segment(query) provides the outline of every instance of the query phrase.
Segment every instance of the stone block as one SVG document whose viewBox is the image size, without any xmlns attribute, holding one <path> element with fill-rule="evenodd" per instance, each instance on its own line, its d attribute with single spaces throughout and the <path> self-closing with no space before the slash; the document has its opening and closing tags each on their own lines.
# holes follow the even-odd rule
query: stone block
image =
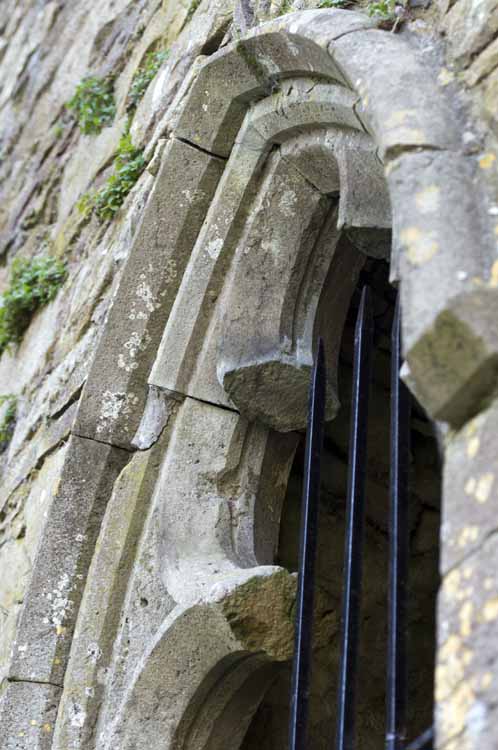
<svg viewBox="0 0 498 750">
<path fill-rule="evenodd" d="M 282 82 L 278 92 L 266 98 L 252 107 L 248 115 L 253 126 L 264 139 L 273 143 L 284 143 L 289 135 L 310 133 L 316 138 L 320 137 L 319 127 L 343 128 L 364 133 L 363 127 L 355 112 L 355 106 L 359 96 L 344 86 L 332 83 L 319 83 L 313 78 L 304 77 Z"/>
<path fill-rule="evenodd" d="M 472 60 L 476 53 L 481 51 L 493 40 L 498 30 L 498 0 L 482 0 L 478 3 L 473 0 L 459 0 L 453 4 L 443 21 L 442 27 L 450 41 L 449 52 L 457 64 L 465 66 Z"/>
<path fill-rule="evenodd" d="M 288 34 L 277 31 L 265 31 L 229 46 L 211 56 L 200 71 L 182 110 L 173 126 L 173 134 L 218 155 L 228 157 L 248 107 L 252 103 L 276 90 L 282 78 L 309 76 L 310 70 L 332 80 L 343 80 L 328 54 L 314 43 L 303 38 L 292 40 Z"/>
<path fill-rule="evenodd" d="M 296 435 L 280 435 L 263 426 L 249 423 L 237 413 L 187 398 L 181 406 L 174 427 L 169 447 L 155 491 L 154 501 L 160 509 L 159 555 L 163 580 L 168 591 L 176 602 L 187 605 L 206 597 L 217 583 L 227 581 L 232 575 L 237 580 L 249 574 L 250 568 L 273 563 L 277 545 L 280 516 L 287 478 L 297 441 Z"/>
<path fill-rule="evenodd" d="M 122 703 L 102 728 L 98 746 L 107 749 L 118 746 L 123 750 L 131 750 L 139 742 L 154 745 L 160 741 L 182 746 L 187 736 L 197 740 L 193 747 L 205 747 L 210 738 L 218 735 L 221 722 L 231 738 L 237 733 L 241 721 L 249 721 L 251 717 L 233 711 L 231 702 L 241 690 L 250 694 L 250 677 L 265 666 L 265 677 L 258 680 L 258 700 L 254 701 L 253 712 L 275 673 L 273 662 L 289 659 L 292 653 L 294 626 L 292 614 L 296 579 L 286 571 L 276 569 L 269 576 L 258 572 L 257 567 L 247 580 L 222 592 L 215 602 L 197 604 L 186 609 L 178 607 L 158 631 L 130 685 Z M 248 711 L 247 700 L 243 707 Z"/>
<path fill-rule="evenodd" d="M 301 134 L 285 141 L 281 147 L 281 154 L 284 159 L 293 165 L 296 170 L 301 174 L 323 194 L 338 195 L 340 190 L 339 168 L 334 154 L 329 145 L 333 135 L 327 130 L 306 134 Z"/>
<path fill-rule="evenodd" d="M 48 684 L 39 684 L 28 682 L 8 682 L 0 701 L 0 744 L 3 750 L 51 750 L 53 734 L 57 713 L 57 709 L 61 691 L 59 687 Z"/>
<path fill-rule="evenodd" d="M 357 112 L 369 132 L 375 135 L 381 158 L 396 154 L 405 149 L 425 146 L 442 149 L 458 148 L 460 141 L 460 130 L 457 126 L 454 114 L 443 92 L 436 98 L 437 82 L 431 71 L 418 56 L 414 48 L 398 35 L 387 34 L 381 30 L 370 29 L 342 36 L 330 44 L 329 51 L 352 87 L 361 96 L 361 105 Z M 397 83 L 393 96 L 393 83 L 402 80 L 402 85 Z"/>
<path fill-rule="evenodd" d="M 378 157 L 372 139 L 365 134 L 346 131 L 329 140 L 329 145 L 333 150 L 339 167 L 340 185 L 338 227 L 349 230 L 360 229 L 390 229 L 392 224 L 390 198 L 384 174 L 383 166 Z"/>
<path fill-rule="evenodd" d="M 498 347 L 498 336 L 494 322 L 498 313 L 498 290 L 495 278 L 496 239 L 492 235 L 485 210 L 486 201 L 476 198 L 477 165 L 472 157 L 457 154 L 419 152 L 402 155 L 386 170 L 395 219 L 393 242 L 394 275 L 401 279 L 401 295 L 403 310 L 403 348 L 417 396 L 432 417 L 458 425 L 476 413 L 494 385 Z"/>
<path fill-rule="evenodd" d="M 189 393 L 189 383 L 201 349 L 203 345 L 216 301 L 221 292 L 236 244 L 239 239 L 258 188 L 260 173 L 270 147 L 250 124 L 246 123 L 240 134 L 239 141 L 224 172 L 200 233 L 186 267 L 185 273 L 165 328 L 155 362 L 149 378 L 149 383 L 184 396 Z M 220 388 L 221 403 L 227 404 L 225 395 Z M 220 396 L 206 399 L 219 402 Z"/>
<path fill-rule="evenodd" d="M 495 439 L 498 432 L 498 402 L 495 401 L 486 411 L 481 413 L 448 441 L 445 454 L 443 494 L 444 500 L 441 539 L 441 569 L 443 573 L 461 563 L 463 559 L 480 548 L 490 533 L 498 527 L 496 509 L 496 503 L 498 499 L 498 459 L 496 455 Z"/>
<path fill-rule="evenodd" d="M 107 507 L 91 564 L 76 624 L 52 748 L 58 750 L 85 748 L 92 742 L 96 723 L 110 669 L 114 643 L 122 616 L 122 611 L 129 581 L 137 577 L 139 567 L 150 568 L 143 560 L 137 559 L 137 548 L 149 510 L 150 500 L 168 438 L 165 434 L 151 450 L 136 453 L 117 478 Z M 158 627 L 157 617 L 169 599 L 163 586 L 162 590 L 134 592 L 136 610 L 133 614 L 129 605 L 126 612 L 126 621 L 132 620 L 128 630 L 128 653 L 138 646 L 142 652 L 146 638 L 144 628 L 137 630 L 137 614 L 141 612 L 151 628 Z"/>
<path fill-rule="evenodd" d="M 320 298 L 338 238 L 335 213 L 324 228 L 325 219 L 330 208 L 320 194 L 313 191 L 297 173 L 288 172 L 286 161 L 274 163 L 263 186 L 250 221 L 236 254 L 223 307 L 223 319 L 219 328 L 221 338 L 216 367 L 218 379 L 232 401 L 247 418 L 259 420 L 281 432 L 301 428 L 306 422 L 310 373 L 312 365 L 316 317 Z M 327 412 L 330 418 L 337 412 L 338 401 L 335 385 L 334 358 L 337 347 L 327 346 L 330 370 Z M 326 324 L 318 328 L 325 334 Z M 247 337 L 247 329 L 252 331 L 251 338 Z M 351 291 L 346 283 L 342 289 Z"/>
<path fill-rule="evenodd" d="M 193 246 L 223 168 L 223 162 L 172 138 L 165 149 L 161 167 L 138 229 L 121 280 L 118 292 L 109 314 L 83 394 L 75 428 L 77 434 L 129 448 L 141 420 L 147 397 L 147 380 L 158 343 L 167 320 Z"/>
<path fill-rule="evenodd" d="M 469 555 L 465 561 L 450 571 L 443 580 L 438 604 L 438 647 L 436 677 L 436 729 L 438 746 L 462 750 L 494 750 L 496 746 L 496 729 L 498 694 L 498 659 L 496 649 L 496 638 L 498 622 L 498 535 L 495 531 L 474 554 Z"/>
<path fill-rule="evenodd" d="M 60 480 L 47 512 L 46 523 L 38 545 L 31 577 L 20 616 L 9 674 L 9 679 L 62 684 L 75 623 L 88 568 L 106 505 L 114 480 L 129 457 L 128 453 L 97 442 L 73 436 L 69 442 Z"/>
</svg>

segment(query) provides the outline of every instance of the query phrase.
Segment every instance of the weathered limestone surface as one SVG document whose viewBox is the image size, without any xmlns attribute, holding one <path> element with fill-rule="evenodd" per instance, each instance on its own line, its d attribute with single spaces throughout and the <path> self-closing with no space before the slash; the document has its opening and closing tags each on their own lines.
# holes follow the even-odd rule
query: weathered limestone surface
<svg viewBox="0 0 498 750">
<path fill-rule="evenodd" d="M 72 437 L 68 445 L 66 458 L 57 489 L 47 510 L 44 534 L 33 563 L 33 571 L 20 617 L 9 675 L 10 679 L 62 684 L 73 632 L 88 567 L 110 489 L 120 469 L 128 458 L 128 454 L 118 449 L 78 437 Z"/>
<path fill-rule="evenodd" d="M 118 627 L 129 578 L 135 565 L 137 548 L 148 511 L 148 506 L 163 454 L 168 442 L 167 429 L 160 441 L 150 450 L 135 454 L 116 480 L 105 514 L 88 574 L 88 582 L 84 591 L 71 649 L 64 692 L 59 710 L 59 716 L 53 744 L 54 749 L 89 747 L 93 742 L 97 718 L 110 668 L 114 641 Z M 151 609 L 164 615 L 163 604 L 168 592 L 143 588 L 133 592 L 136 613 L 142 612 L 149 621 Z M 143 645 L 144 632 L 138 634 L 134 620 L 127 630 L 133 630 L 132 643 Z"/>
<path fill-rule="evenodd" d="M 62 688 L 48 684 L 39 684 L 28 682 L 14 682 L 9 684 L 7 690 L 0 699 L 0 740 L 5 750 L 51 750 L 53 733 L 57 715 L 57 708 Z"/>
<path fill-rule="evenodd" d="M 404 333 L 404 348 L 418 397 L 434 418 L 459 424 L 479 408 L 482 398 L 492 391 L 495 376 L 497 345 L 493 321 L 498 300 L 495 277 L 495 241 L 484 215 L 474 209 L 478 185 L 477 178 L 478 166 L 472 158 L 458 154 L 449 159 L 437 152 L 413 154 L 404 154 L 390 164 L 388 176 L 396 219 L 393 243 L 395 271 L 402 280 L 401 292 L 404 309 L 413 312 L 405 314 Z M 477 235 L 480 239 L 478 247 L 469 253 Z"/>
<path fill-rule="evenodd" d="M 436 674 L 436 727 L 439 746 L 456 750 L 492 749 L 496 747 L 496 732 L 498 689 L 496 638 L 498 622 L 498 536 L 496 532 L 485 541 L 463 562 L 451 570 L 443 580 L 439 602 L 438 664 Z"/>
<path fill-rule="evenodd" d="M 46 520 L 53 497 L 57 490 L 66 455 L 66 447 L 62 446 L 53 452 L 44 462 L 40 470 L 30 480 L 26 481 L 12 493 L 4 510 L 5 515 L 1 525 L 0 568 L 3 572 L 0 578 L 0 610 L 1 614 L 0 637 L 0 677 L 1 681 L 8 674 L 12 652 L 15 648 L 17 620 L 29 586 L 30 579 L 36 561 L 38 546 L 46 525 Z M 20 644 L 22 648 L 21 654 L 27 652 L 28 644 Z"/>
<path fill-rule="evenodd" d="M 147 395 L 146 382 L 158 341 L 172 305 L 193 245 L 223 167 L 223 162 L 172 138 L 165 148 L 159 173 L 121 282 L 118 295 L 114 302 L 86 385 L 75 428 L 77 434 L 129 448 L 141 418 Z"/>
<path fill-rule="evenodd" d="M 467 423 L 463 429 L 447 443 L 444 473 L 444 494 L 445 500 L 443 510 L 441 569 L 443 573 L 461 564 L 464 559 L 478 550 L 489 536 L 498 528 L 496 509 L 498 467 L 496 457 L 496 448 L 494 440 L 498 426 L 498 405 L 495 401 L 489 408 Z"/>
<path fill-rule="evenodd" d="M 131 750 L 138 742 L 175 744 L 182 745 L 188 735 L 193 736 L 192 747 L 205 747 L 211 736 L 219 736 L 222 724 L 230 737 L 241 737 L 270 681 L 275 669 L 268 661 L 289 658 L 292 649 L 293 621 L 289 614 L 294 594 L 295 578 L 283 570 L 269 576 L 252 577 L 232 595 L 229 589 L 218 597 L 219 601 L 211 604 L 199 604 L 187 609 L 178 607 L 159 630 L 144 659 L 112 724 L 105 727 L 100 739 L 103 748 L 119 746 L 125 750 Z M 244 688 L 248 691 L 248 701 L 243 700 L 244 714 L 233 713 L 231 703 Z M 266 664 L 270 668 L 264 669 L 253 688 L 249 680 L 255 671 Z"/>
<path fill-rule="evenodd" d="M 375 18 L 342 9 L 289 13 L 285 3 L 240 3 L 233 28 L 231 1 L 205 0 L 201 3 L 107 0 L 99 5 L 5 1 L 2 40 L 0 252 L 6 261 L 0 272 L 2 284 L 14 258 L 49 251 L 68 261 L 69 279 L 55 301 L 36 315 L 21 345 L 0 359 L 0 392 L 20 395 L 17 426 L 6 455 L 2 497 L 6 535 L 0 554 L 16 570 L 3 591 L 9 612 L 2 649 L 17 639 L 3 701 L 2 748 L 53 750 L 52 733 L 74 627 L 80 637 L 73 642 L 56 738 L 58 750 L 159 746 L 217 749 L 239 743 L 275 673 L 275 663 L 291 656 L 293 577 L 273 566 L 281 504 L 296 436 L 278 437 L 264 424 L 286 430 L 303 426 L 306 388 L 316 332 L 328 329 L 332 379 L 344 317 L 363 259 L 358 250 L 383 257 L 393 209 L 397 278 L 401 277 L 407 357 L 413 386 L 429 413 L 458 427 L 480 411 L 494 389 L 497 368 L 495 226 L 498 209 L 496 130 L 495 0 L 440 2 L 450 53 L 477 94 L 489 132 L 473 134 L 461 109 L 453 70 L 446 70 L 416 20 L 398 35 L 378 30 Z M 497 688 L 484 665 L 496 612 L 494 582 L 482 572 L 496 564 L 490 500 L 494 487 L 493 406 L 452 439 L 448 449 L 449 515 L 442 565 L 450 567 L 442 600 L 441 665 L 452 673 L 443 678 L 439 743 L 473 749 L 492 742 Z M 130 123 L 133 142 L 154 158 L 111 223 L 80 214 L 75 201 L 102 183 L 128 118 L 127 92 L 148 51 L 168 45 L 171 54 L 149 86 Z M 88 74 L 115 76 L 117 119 L 96 138 L 81 135 L 63 108 L 81 79 Z M 450 576 L 459 569 L 476 588 L 475 603 L 452 610 Z M 477 507 L 474 526 L 455 529 L 468 496 L 468 507 Z M 281 12 L 285 14 L 239 39 L 238 32 Z M 265 367 L 271 341 L 278 352 L 276 369 Z M 142 450 L 120 474 L 130 455 L 119 447 Z M 91 559 L 92 567 L 81 610 L 79 606 Z M 455 648 L 467 681 L 452 661 Z M 389 198 L 381 172 L 381 158 L 388 176 Z M 467 639 L 484 645 L 475 656 Z M 17 632 L 14 621 L 27 590 Z M 445 638 L 457 628 L 462 642 Z M 349 239 L 338 240 L 337 223 Z M 60 480 L 58 491 L 42 493 Z"/>
</svg>

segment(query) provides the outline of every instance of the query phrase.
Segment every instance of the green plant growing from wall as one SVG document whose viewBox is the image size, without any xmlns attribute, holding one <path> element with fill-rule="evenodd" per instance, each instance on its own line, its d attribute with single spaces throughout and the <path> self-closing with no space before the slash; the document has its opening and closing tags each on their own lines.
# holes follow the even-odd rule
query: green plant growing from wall
<svg viewBox="0 0 498 750">
<path fill-rule="evenodd" d="M 318 5 L 318 9 L 323 9 L 332 8 L 341 9 L 345 8 L 350 7 L 354 4 L 353 0 L 321 0 Z"/>
<path fill-rule="evenodd" d="M 367 8 L 368 14 L 372 17 L 376 17 L 382 20 L 389 21 L 396 21 L 395 8 L 395 0 L 377 0 L 374 2 L 370 2 Z"/>
<path fill-rule="evenodd" d="M 291 12 L 292 10 L 292 0 L 283 0 L 283 2 L 278 13 L 279 16 L 285 15 Z"/>
<path fill-rule="evenodd" d="M 3 414 L 0 420 L 0 453 L 4 452 L 8 446 L 12 437 L 15 428 L 17 407 L 17 397 L 11 393 L 6 395 L 0 396 L 0 410 Z"/>
<path fill-rule="evenodd" d="M 55 298 L 58 290 L 65 280 L 67 273 L 65 266 L 62 262 L 51 256 L 45 256 L 32 259 L 16 259 L 12 264 L 8 287 L 0 299 L 0 355 L 12 344 L 19 343 L 28 327 L 35 312 Z"/>
<path fill-rule="evenodd" d="M 142 173 L 146 165 L 142 149 L 138 149 L 133 146 L 130 133 L 126 133 L 121 139 L 114 160 L 114 172 L 91 199 L 85 199 L 82 205 L 88 207 L 88 200 L 92 201 L 94 209 L 98 217 L 102 220 L 112 219 L 124 201 L 126 197 Z M 79 199 L 81 205 L 83 199 Z"/>
<path fill-rule="evenodd" d="M 92 76 L 85 78 L 79 83 L 73 96 L 65 106 L 72 111 L 82 132 L 86 134 L 98 134 L 106 126 L 112 123 L 116 114 L 113 87 L 113 80 L 110 76 L 102 79 Z"/>
<path fill-rule="evenodd" d="M 159 50 L 148 52 L 145 57 L 144 61 L 139 67 L 133 79 L 127 99 L 127 110 L 135 110 L 140 100 L 142 99 L 149 84 L 155 76 L 163 63 L 167 58 L 170 53 L 166 50 Z"/>
</svg>

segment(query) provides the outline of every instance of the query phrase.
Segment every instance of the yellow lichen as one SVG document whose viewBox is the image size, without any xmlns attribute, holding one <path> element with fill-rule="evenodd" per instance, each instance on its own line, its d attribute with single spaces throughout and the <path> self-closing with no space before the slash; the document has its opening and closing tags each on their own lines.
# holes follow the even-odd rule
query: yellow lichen
<svg viewBox="0 0 498 750">
<path fill-rule="evenodd" d="M 493 473 L 489 473 L 483 474 L 478 480 L 475 492 L 475 496 L 476 500 L 480 503 L 484 503 L 488 500 L 492 487 L 494 481 L 494 477 Z"/>
<path fill-rule="evenodd" d="M 474 494 L 477 483 L 476 479 L 474 477 L 470 477 L 467 481 L 464 488 L 466 494 L 470 495 Z"/>
<path fill-rule="evenodd" d="M 408 258 L 413 265 L 422 265 L 429 261 L 439 250 L 439 245 L 434 239 L 431 233 L 427 233 L 416 227 L 408 227 L 400 232 L 400 241 L 405 246 Z"/>
<path fill-rule="evenodd" d="M 459 536 L 457 544 L 461 548 L 465 547 L 467 544 L 475 542 L 477 540 L 479 531 L 478 527 L 474 526 L 467 526 L 462 529 Z"/>
<path fill-rule="evenodd" d="M 496 155 L 492 153 L 488 153 L 484 155 L 479 159 L 479 166 L 483 169 L 487 169 L 491 168 L 496 160 Z"/>
<path fill-rule="evenodd" d="M 490 279 L 489 283 L 490 287 L 495 288 L 498 286 L 498 260 L 496 260 L 493 264 L 491 270 Z"/>
<path fill-rule="evenodd" d="M 472 629 L 472 620 L 474 607 L 472 602 L 466 601 L 462 606 L 459 613 L 460 625 L 460 633 L 463 638 L 466 638 L 470 636 Z"/>
<path fill-rule="evenodd" d="M 442 86 L 446 86 L 455 79 L 454 73 L 445 68 L 442 68 L 438 76 L 438 83 Z"/>
<path fill-rule="evenodd" d="M 486 622 L 491 622 L 498 619 L 498 597 L 488 600 L 484 605 L 482 612 L 482 619 Z"/>
<path fill-rule="evenodd" d="M 479 450 L 480 442 L 479 437 L 475 436 L 468 441 L 467 446 L 467 454 L 469 458 L 474 458 Z"/>
<path fill-rule="evenodd" d="M 431 185 L 416 193 L 415 200 L 418 210 L 424 214 L 437 213 L 439 209 L 440 188 L 436 185 Z"/>
</svg>

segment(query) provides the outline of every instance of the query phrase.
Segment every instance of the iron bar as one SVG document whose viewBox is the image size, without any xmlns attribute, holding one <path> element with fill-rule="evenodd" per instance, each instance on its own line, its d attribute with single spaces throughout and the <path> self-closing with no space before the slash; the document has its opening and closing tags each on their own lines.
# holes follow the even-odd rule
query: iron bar
<svg viewBox="0 0 498 750">
<path fill-rule="evenodd" d="M 341 645 L 341 659 L 339 681 L 338 710 L 336 737 L 336 750 L 352 750 L 354 745 L 357 669 L 362 577 L 363 545 L 365 518 L 365 490 L 367 451 L 368 407 L 372 360 L 373 321 L 370 290 L 365 286 L 362 293 L 355 331 L 352 406 L 350 433 L 348 486 L 342 618 Z"/>
<path fill-rule="evenodd" d="M 308 424 L 307 431 L 301 519 L 298 584 L 297 589 L 295 647 L 292 676 L 289 742 L 289 750 L 306 750 L 312 639 L 315 565 L 317 541 L 321 458 L 323 442 L 326 389 L 326 373 L 323 342 L 319 339 L 316 356 L 311 379 Z"/>
<path fill-rule="evenodd" d="M 432 727 L 427 730 L 406 748 L 406 750 L 433 750 L 434 740 L 434 731 Z"/>
<path fill-rule="evenodd" d="M 398 296 L 392 330 L 391 351 L 391 407 L 390 508 L 389 531 L 390 541 L 389 554 L 388 613 L 388 630 L 386 732 L 385 750 L 402 750 L 406 739 L 407 673 L 406 636 L 406 611 L 409 549 L 408 512 L 408 490 L 410 447 L 410 394 L 398 375 L 402 361 L 400 300 Z"/>
</svg>

